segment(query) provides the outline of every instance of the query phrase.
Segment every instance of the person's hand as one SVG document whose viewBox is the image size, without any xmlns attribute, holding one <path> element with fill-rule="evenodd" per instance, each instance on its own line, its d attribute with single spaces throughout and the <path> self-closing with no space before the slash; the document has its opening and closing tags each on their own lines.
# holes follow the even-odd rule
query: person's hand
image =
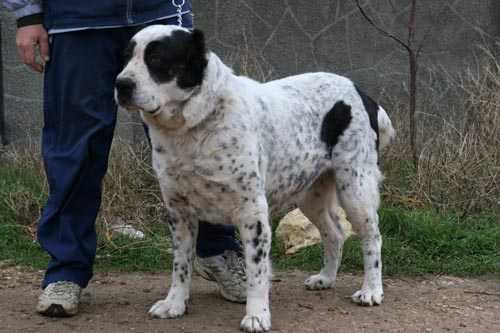
<svg viewBox="0 0 500 333">
<path fill-rule="evenodd" d="M 36 71 L 41 73 L 43 72 L 45 63 L 49 60 L 49 51 L 48 34 L 42 24 L 37 24 L 33 25 L 30 25 L 18 28 L 16 36 L 16 43 L 18 52 L 22 62 L 32 68 Z M 37 60 L 37 50 L 40 56 Z"/>
</svg>

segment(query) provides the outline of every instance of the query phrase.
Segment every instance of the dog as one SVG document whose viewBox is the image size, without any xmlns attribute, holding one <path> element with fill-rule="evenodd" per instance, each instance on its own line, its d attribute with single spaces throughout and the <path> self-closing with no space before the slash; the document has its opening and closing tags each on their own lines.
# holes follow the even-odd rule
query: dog
<svg viewBox="0 0 500 333">
<path fill-rule="evenodd" d="M 152 160 L 166 207 L 168 224 L 172 235 L 173 259 L 172 283 L 167 296 L 152 306 L 148 313 L 153 317 L 172 318 L 184 315 L 189 297 L 194 250 L 199 221 L 222 224 L 234 224 L 238 229 L 243 244 L 247 276 L 246 313 L 239 326 L 245 332 L 262 332 L 271 329 L 271 315 L 269 306 L 271 229 L 269 221 L 297 207 L 319 228 L 324 246 L 324 267 L 305 281 L 306 288 L 314 290 L 334 287 L 345 237 L 335 207 L 339 205 L 344 209 L 354 229 L 362 239 L 364 263 L 364 281 L 361 289 L 352 295 L 354 302 L 364 305 L 379 305 L 383 298 L 381 248 L 381 238 L 378 226 L 379 186 L 383 178 L 378 166 L 379 152 L 394 138 L 394 130 L 386 112 L 347 78 L 329 73 L 309 73 L 262 83 L 235 74 L 214 53 L 207 50 L 202 31 L 196 29 L 192 31 L 175 26 L 153 25 L 138 32 L 131 40 L 125 52 L 125 66 L 116 79 L 115 96 L 118 105 L 130 111 L 138 111 L 148 127 L 152 145 Z"/>
</svg>

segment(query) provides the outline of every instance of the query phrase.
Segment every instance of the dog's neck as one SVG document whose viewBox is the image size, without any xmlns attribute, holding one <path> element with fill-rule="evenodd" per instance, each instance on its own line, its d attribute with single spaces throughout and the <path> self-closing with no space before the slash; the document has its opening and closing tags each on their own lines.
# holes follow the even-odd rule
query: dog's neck
<svg viewBox="0 0 500 333">
<path fill-rule="evenodd" d="M 216 54 L 211 52 L 207 54 L 208 62 L 204 78 L 201 86 L 198 92 L 189 99 L 184 106 L 182 113 L 186 121 L 186 127 L 190 129 L 198 125 L 215 110 L 215 106 L 221 94 L 221 90 L 225 87 L 228 80 L 232 75 L 232 70 L 224 64 Z"/>
<path fill-rule="evenodd" d="M 233 75 L 232 70 L 224 64 L 216 54 L 211 52 L 207 54 L 208 62 L 203 81 L 200 87 L 196 88 L 189 99 L 181 103 L 172 106 L 175 115 L 174 118 L 164 119 L 161 114 L 152 121 L 155 127 L 165 133 L 176 135 L 182 134 L 197 126 L 206 119 L 209 115 L 215 111 L 216 104 L 220 97 L 222 89 L 226 86 L 227 82 Z"/>
</svg>

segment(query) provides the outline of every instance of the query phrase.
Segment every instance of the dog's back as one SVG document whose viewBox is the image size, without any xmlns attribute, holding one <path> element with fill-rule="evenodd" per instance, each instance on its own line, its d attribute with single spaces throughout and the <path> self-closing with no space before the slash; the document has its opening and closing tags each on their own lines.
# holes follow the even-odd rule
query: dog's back
<svg viewBox="0 0 500 333">
<path fill-rule="evenodd" d="M 329 170 L 335 165 L 358 164 L 370 163 L 376 166 L 378 158 L 378 149 L 386 146 L 394 135 L 392 125 L 384 109 L 374 104 L 374 110 L 368 110 L 373 106 L 367 106 L 355 85 L 347 78 L 334 74 L 321 72 L 292 76 L 262 84 L 244 79 L 241 84 L 248 87 L 242 95 L 249 110 L 239 110 L 247 115 L 249 121 L 258 123 L 255 140 L 259 140 L 262 154 L 260 157 L 265 168 L 266 178 L 265 186 L 272 213 L 279 215 L 284 213 L 299 203 L 303 198 L 304 190 L 311 186 L 318 177 Z M 370 112 L 374 112 L 375 124 L 370 118 Z"/>
</svg>

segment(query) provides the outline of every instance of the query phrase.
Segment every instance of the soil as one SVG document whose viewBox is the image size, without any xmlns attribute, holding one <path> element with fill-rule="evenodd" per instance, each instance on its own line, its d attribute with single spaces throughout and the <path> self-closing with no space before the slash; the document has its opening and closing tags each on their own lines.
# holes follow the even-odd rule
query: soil
<svg viewBox="0 0 500 333">
<path fill-rule="evenodd" d="M 275 272 L 271 297 L 273 324 L 272 332 L 472 332 L 500 332 L 500 281 L 494 278 L 468 279 L 444 276 L 428 276 L 424 278 L 385 278 L 385 303 L 376 307 L 360 307 L 350 301 L 349 297 L 362 283 L 362 275 L 343 274 L 339 277 L 336 289 L 319 292 L 304 290 L 303 281 L 308 275 L 303 271 Z M 127 332 L 200 332 L 213 333 L 238 332 L 239 323 L 244 313 L 244 305 L 226 302 L 219 296 L 215 285 L 198 277 L 194 278 L 191 298 L 187 315 L 179 319 L 170 320 L 152 319 L 147 316 L 147 310 L 158 299 L 165 296 L 171 274 L 123 273 L 98 273 L 83 294 L 80 314 L 75 317 L 61 319 L 41 317 L 34 312 L 42 272 L 27 271 L 17 267 L 0 267 L 0 332 Z"/>
</svg>

